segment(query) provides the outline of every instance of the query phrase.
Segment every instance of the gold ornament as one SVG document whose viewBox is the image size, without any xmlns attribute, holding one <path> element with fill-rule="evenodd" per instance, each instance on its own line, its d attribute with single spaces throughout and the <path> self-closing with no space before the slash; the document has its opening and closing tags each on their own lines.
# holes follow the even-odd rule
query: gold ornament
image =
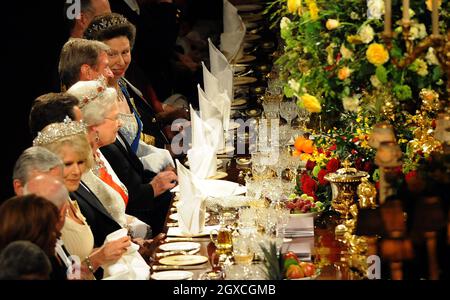
<svg viewBox="0 0 450 300">
<path fill-rule="evenodd" d="M 433 90 L 424 88 L 420 91 L 419 95 L 422 100 L 422 103 L 421 110 L 424 111 L 432 113 L 432 112 L 436 112 L 440 109 L 439 94 Z"/>
</svg>

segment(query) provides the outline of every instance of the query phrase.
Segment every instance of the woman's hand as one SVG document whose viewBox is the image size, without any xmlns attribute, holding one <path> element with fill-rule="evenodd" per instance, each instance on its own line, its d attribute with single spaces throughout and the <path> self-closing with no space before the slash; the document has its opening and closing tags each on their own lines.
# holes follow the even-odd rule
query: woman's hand
<svg viewBox="0 0 450 300">
<path fill-rule="evenodd" d="M 122 256 L 127 250 L 127 249 L 131 244 L 130 237 L 126 236 L 117 240 L 105 243 L 103 246 L 97 249 L 89 256 L 92 263 L 95 269 L 102 265 L 115 262 L 122 257 Z"/>
</svg>

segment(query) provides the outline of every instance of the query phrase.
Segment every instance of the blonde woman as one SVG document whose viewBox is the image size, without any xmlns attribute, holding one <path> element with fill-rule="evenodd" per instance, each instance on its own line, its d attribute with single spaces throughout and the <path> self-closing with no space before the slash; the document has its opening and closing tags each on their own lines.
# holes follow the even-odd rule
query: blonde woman
<svg viewBox="0 0 450 300">
<path fill-rule="evenodd" d="M 77 122 L 66 118 L 64 122 L 47 125 L 38 135 L 32 143 L 36 146 L 43 146 L 58 155 L 64 163 L 63 178 L 65 186 L 69 192 L 73 192 L 79 189 L 82 174 L 91 168 L 92 164 L 92 154 L 91 149 L 86 137 L 86 128 L 84 122 Z M 94 237 L 90 226 L 81 212 L 78 202 L 68 199 L 69 206 L 66 216 L 64 226 L 61 231 L 61 237 L 66 247 L 70 254 L 78 256 L 88 267 L 93 274 L 101 265 L 112 263 L 118 260 L 126 251 L 130 243 L 129 236 L 112 242 L 106 243 L 94 249 Z"/>
</svg>

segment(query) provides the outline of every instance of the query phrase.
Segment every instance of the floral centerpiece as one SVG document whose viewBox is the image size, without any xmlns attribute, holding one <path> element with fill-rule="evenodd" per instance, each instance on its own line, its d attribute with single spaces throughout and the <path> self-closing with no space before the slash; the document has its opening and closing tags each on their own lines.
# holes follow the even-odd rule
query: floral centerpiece
<svg viewBox="0 0 450 300">
<path fill-rule="evenodd" d="M 432 125 L 438 110 L 448 106 L 448 79 L 443 66 L 445 52 L 441 43 L 432 43 L 431 0 L 410 0 L 408 27 L 403 25 L 402 1 L 392 0 L 392 33 L 387 34 L 385 24 L 385 6 L 383 0 L 369 0 L 365 1 L 349 0 L 334 1 L 314 0 L 275 0 L 270 3 L 266 11 L 270 14 L 274 26 L 279 26 L 283 46 L 282 53 L 276 62 L 280 67 L 285 96 L 294 99 L 298 105 L 313 113 L 313 120 L 321 120 L 312 126 L 317 135 L 327 135 L 328 143 L 336 145 L 336 155 L 342 159 L 348 157 L 357 169 L 374 172 L 373 162 L 374 152 L 367 145 L 367 136 L 375 124 L 385 120 L 393 124 L 406 162 L 403 170 L 406 175 L 417 168 L 424 149 L 438 150 L 438 144 L 431 140 L 426 141 L 426 136 L 432 135 Z M 448 34 L 450 19 L 450 1 L 437 1 L 439 14 L 438 33 L 445 38 Z M 436 106 L 422 111 L 427 98 L 434 98 Z M 310 153 L 300 151 L 299 155 L 303 157 Z M 417 126 L 422 128 L 419 133 Z"/>
<path fill-rule="evenodd" d="M 282 1 L 276 0 L 269 6 L 273 19 L 278 20 L 284 45 L 283 53 L 276 63 L 282 66 L 282 76 L 285 80 L 284 92 L 286 96 L 296 98 L 299 105 L 314 113 L 321 113 L 323 125 L 329 129 L 335 127 L 344 128 L 349 125 L 348 121 L 355 119 L 358 112 L 370 115 L 373 123 L 386 119 L 393 121 L 404 111 L 414 112 L 420 106 L 419 93 L 425 87 L 442 95 L 444 100 L 448 97 L 444 81 L 445 75 L 437 57 L 436 49 L 431 45 L 420 55 L 410 58 L 404 38 L 411 47 L 417 46 L 431 34 L 430 8 L 426 1 L 411 1 L 410 16 L 410 26 L 403 37 L 401 1 L 392 0 L 392 7 L 394 26 L 392 42 L 387 43 L 383 34 L 384 1 L 380 0 L 357 1 L 353 0 L 330 1 L 314 0 L 294 0 Z M 450 19 L 450 2 L 444 2 L 440 7 L 440 33 L 445 35 Z"/>
</svg>

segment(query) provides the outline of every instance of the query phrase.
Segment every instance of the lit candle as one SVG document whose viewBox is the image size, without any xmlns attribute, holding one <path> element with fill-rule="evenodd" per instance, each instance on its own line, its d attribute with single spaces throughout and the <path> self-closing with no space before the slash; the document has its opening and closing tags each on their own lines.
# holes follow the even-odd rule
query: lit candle
<svg viewBox="0 0 450 300">
<path fill-rule="evenodd" d="M 410 7 L 409 0 L 403 0 L 403 21 L 404 23 L 408 23 L 410 19 L 409 10 L 409 5 Z"/>
<path fill-rule="evenodd" d="M 438 35 L 439 33 L 439 29 L 438 24 L 439 20 L 438 11 L 438 0 L 432 0 L 432 34 L 434 35 Z"/>
<path fill-rule="evenodd" d="M 385 8 L 384 27 L 384 34 L 387 36 L 391 36 L 391 0 L 385 0 Z"/>
</svg>

